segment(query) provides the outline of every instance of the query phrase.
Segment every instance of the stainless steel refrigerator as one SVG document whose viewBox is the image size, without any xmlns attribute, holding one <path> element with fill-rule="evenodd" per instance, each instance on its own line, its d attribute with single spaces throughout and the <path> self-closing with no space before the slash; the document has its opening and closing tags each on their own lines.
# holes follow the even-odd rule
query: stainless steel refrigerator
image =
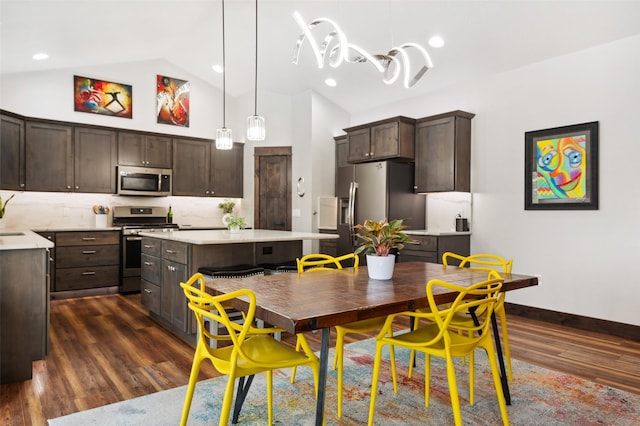
<svg viewBox="0 0 640 426">
<path fill-rule="evenodd" d="M 337 250 L 338 256 L 352 251 L 359 245 L 352 228 L 356 224 L 362 224 L 367 219 L 379 221 L 386 218 L 390 220 L 399 219 L 405 219 L 405 224 L 411 229 L 425 229 L 425 196 L 414 194 L 414 165 L 410 163 L 403 163 L 388 161 L 383 161 L 339 167 L 337 171 L 336 192 L 338 199 L 338 216 L 337 225 L 339 237 L 337 244 Z"/>
</svg>

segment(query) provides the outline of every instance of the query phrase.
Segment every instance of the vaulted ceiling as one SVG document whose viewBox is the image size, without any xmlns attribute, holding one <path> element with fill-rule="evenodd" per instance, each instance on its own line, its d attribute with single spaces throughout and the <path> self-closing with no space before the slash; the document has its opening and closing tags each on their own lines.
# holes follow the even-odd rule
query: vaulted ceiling
<svg viewBox="0 0 640 426">
<path fill-rule="evenodd" d="M 423 95 L 485 75 L 498 73 L 640 33 L 640 1 L 536 1 L 514 0 L 497 1 L 321 0 L 258 0 L 258 83 L 259 89 L 289 95 L 312 89 L 348 111 L 355 112 L 418 95 Z M 170 62 L 216 87 L 222 88 L 222 76 L 212 71 L 211 66 L 222 61 L 221 0 L 135 1 L 128 0 L 20 1 L 0 0 L 0 79 L 2 74 L 162 59 Z M 337 68 L 318 69 L 308 39 L 300 47 L 300 61 L 296 66 L 292 61 L 296 41 L 302 32 L 292 15 L 297 10 L 307 23 L 317 18 L 330 18 L 343 30 L 349 41 L 374 54 L 386 54 L 393 47 L 410 41 L 425 46 L 434 65 L 415 86 L 407 89 L 400 82 L 390 85 L 383 84 L 383 76 L 369 63 L 346 63 Z M 231 97 L 254 92 L 255 1 L 251 0 L 225 0 L 227 91 Z M 428 38 L 439 34 L 447 44 L 438 50 L 427 45 Z M 332 28 L 320 24 L 312 31 L 320 42 Z M 31 55 L 41 51 L 49 54 L 49 60 L 33 61 Z M 327 87 L 324 82 L 328 76 L 337 80 L 337 87 Z M 420 58 L 411 57 L 421 67 Z"/>
</svg>

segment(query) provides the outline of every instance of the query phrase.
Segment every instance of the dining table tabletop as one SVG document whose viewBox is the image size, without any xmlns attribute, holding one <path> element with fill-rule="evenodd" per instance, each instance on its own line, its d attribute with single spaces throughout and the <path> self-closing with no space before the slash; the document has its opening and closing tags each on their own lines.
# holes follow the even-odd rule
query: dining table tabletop
<svg viewBox="0 0 640 426">
<path fill-rule="evenodd" d="M 316 410 L 316 424 L 322 424 L 328 359 L 330 330 L 332 326 L 341 325 L 361 320 L 427 307 L 426 283 L 434 278 L 466 287 L 487 279 L 487 271 L 478 270 L 425 262 L 402 262 L 396 264 L 392 278 L 388 280 L 375 280 L 369 278 L 366 266 L 331 270 L 315 271 L 311 273 L 286 273 L 219 280 L 207 280 L 207 291 L 214 295 L 225 294 L 240 289 L 250 289 L 255 293 L 257 302 L 255 318 L 294 334 L 321 329 L 320 370 L 319 392 Z M 512 273 L 500 273 L 504 280 L 502 291 L 510 291 L 538 285 L 537 277 Z M 457 293 L 441 288 L 435 295 L 435 303 L 440 304 L 454 301 Z M 508 400 L 508 387 L 499 339 L 495 339 L 501 368 L 505 396 Z M 240 298 L 230 302 L 234 308 L 247 311 L 248 301 Z M 494 330 L 494 336 L 498 336 L 495 315 L 492 319 Z"/>
</svg>

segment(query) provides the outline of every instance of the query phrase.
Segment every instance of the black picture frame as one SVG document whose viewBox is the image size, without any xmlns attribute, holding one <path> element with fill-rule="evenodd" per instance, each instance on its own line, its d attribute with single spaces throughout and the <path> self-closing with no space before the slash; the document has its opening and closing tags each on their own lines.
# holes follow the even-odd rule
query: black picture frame
<svg viewBox="0 0 640 426">
<path fill-rule="evenodd" d="M 598 163 L 599 121 L 525 132 L 525 210 L 598 210 Z"/>
</svg>

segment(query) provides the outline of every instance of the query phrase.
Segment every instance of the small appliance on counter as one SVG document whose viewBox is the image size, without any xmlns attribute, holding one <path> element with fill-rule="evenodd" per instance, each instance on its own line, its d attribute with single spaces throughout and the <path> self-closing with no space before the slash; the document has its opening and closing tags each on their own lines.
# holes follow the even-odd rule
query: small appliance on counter
<svg viewBox="0 0 640 426">
<path fill-rule="evenodd" d="M 455 228 L 456 232 L 468 232 L 469 230 L 468 223 L 468 219 L 461 216 L 461 214 L 456 215 L 455 224 Z"/>
</svg>

